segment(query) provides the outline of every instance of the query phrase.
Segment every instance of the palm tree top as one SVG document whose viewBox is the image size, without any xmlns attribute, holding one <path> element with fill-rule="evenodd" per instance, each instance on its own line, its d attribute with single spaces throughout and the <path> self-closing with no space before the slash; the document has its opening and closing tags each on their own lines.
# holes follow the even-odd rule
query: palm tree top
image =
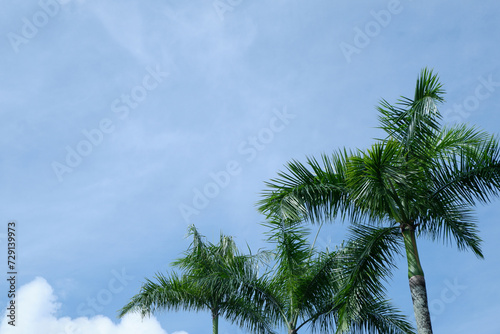
<svg viewBox="0 0 500 334">
<path fill-rule="evenodd" d="M 320 159 L 308 157 L 305 165 L 295 160 L 288 163 L 285 171 L 279 172 L 277 177 L 266 183 L 267 187 L 258 206 L 260 211 L 268 215 L 278 215 L 288 219 L 318 221 L 330 221 L 337 217 L 359 223 L 377 224 L 384 226 L 409 226 L 432 238 L 454 238 L 460 249 L 471 249 L 478 256 L 482 256 L 475 218 L 471 207 L 478 201 L 487 202 L 500 194 L 500 150 L 497 138 L 474 127 L 463 124 L 443 127 L 440 123 L 441 117 L 437 105 L 443 101 L 444 90 L 433 70 L 423 69 L 417 81 L 414 98 L 401 97 L 394 106 L 383 99 L 378 109 L 380 126 L 386 133 L 386 138 L 377 140 L 368 150 L 351 151 L 342 149 L 329 155 L 323 154 Z"/>
<path fill-rule="evenodd" d="M 144 316 L 164 310 L 176 311 L 181 310 L 198 311 L 209 310 L 212 316 L 214 334 L 218 332 L 218 320 L 220 315 L 229 321 L 249 330 L 261 333 L 272 333 L 271 328 L 265 317 L 251 304 L 244 299 L 237 293 L 238 287 L 232 280 L 227 279 L 225 275 L 230 272 L 236 277 L 250 281 L 255 280 L 258 274 L 258 256 L 242 254 L 238 249 L 232 237 L 221 234 L 217 244 L 206 241 L 205 237 L 199 233 L 195 226 L 191 225 L 188 229 L 188 236 L 193 238 L 188 250 L 184 252 L 184 256 L 173 262 L 174 266 L 180 269 L 181 273 L 173 271 L 167 275 L 158 272 L 153 279 L 146 279 L 139 292 L 119 312 L 119 318 L 130 312 L 138 312 Z"/>
<path fill-rule="evenodd" d="M 366 150 L 339 150 L 330 155 L 323 154 L 320 159 L 307 158 L 306 163 L 291 160 L 277 177 L 266 183 L 267 187 L 259 204 L 259 210 L 269 217 L 276 216 L 289 220 L 330 221 L 339 218 L 367 226 L 383 226 L 390 229 L 398 229 L 405 246 L 408 263 L 408 274 L 417 323 L 424 333 L 432 333 L 428 309 L 424 275 L 418 255 L 416 237 L 425 236 L 433 240 L 441 239 L 447 243 L 451 240 L 461 249 L 472 250 L 478 257 L 482 257 L 481 240 L 478 234 L 477 220 L 473 213 L 473 207 L 478 202 L 488 202 L 500 194 L 500 146 L 497 138 L 473 126 L 463 124 L 442 126 L 438 105 L 444 102 L 444 90 L 436 74 L 431 70 L 424 68 L 418 78 L 413 98 L 401 97 L 394 105 L 382 99 L 378 108 L 380 127 L 385 133 L 385 138 L 379 139 Z"/>
</svg>

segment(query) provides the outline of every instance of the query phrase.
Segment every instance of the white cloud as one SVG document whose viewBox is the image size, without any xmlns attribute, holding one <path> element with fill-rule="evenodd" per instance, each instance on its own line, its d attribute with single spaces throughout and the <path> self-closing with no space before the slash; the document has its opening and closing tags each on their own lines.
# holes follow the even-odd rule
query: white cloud
<svg viewBox="0 0 500 334">
<path fill-rule="evenodd" d="M 168 334 L 161 327 L 155 317 L 141 319 L 140 315 L 136 314 L 131 314 L 126 316 L 117 324 L 113 323 L 109 318 L 99 315 L 91 318 L 83 317 L 72 319 L 68 317 L 57 318 L 55 315 L 60 306 L 54 293 L 52 288 L 44 278 L 38 277 L 31 282 L 19 288 L 16 300 L 16 316 L 15 327 L 8 324 L 10 319 L 4 315 L 0 328 L 0 333 L 5 334 L 35 334 L 39 333 L 48 334 L 139 334 L 143 333 L 154 334 Z M 173 334 L 187 334 L 185 331 L 173 332 Z"/>
</svg>

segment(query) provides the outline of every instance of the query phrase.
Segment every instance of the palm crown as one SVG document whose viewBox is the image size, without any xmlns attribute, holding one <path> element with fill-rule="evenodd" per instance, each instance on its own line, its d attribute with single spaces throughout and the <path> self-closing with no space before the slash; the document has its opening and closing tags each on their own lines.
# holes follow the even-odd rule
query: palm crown
<svg viewBox="0 0 500 334">
<path fill-rule="evenodd" d="M 272 332 L 272 328 L 277 326 L 286 327 L 289 333 L 297 333 L 305 324 L 320 332 L 363 333 L 412 334 L 413 329 L 404 316 L 385 300 L 383 283 L 387 275 L 384 259 L 389 258 L 397 245 L 391 237 L 394 233 L 388 230 L 381 233 L 387 237 L 371 237 L 369 243 L 364 242 L 368 234 L 353 229 L 353 239 L 344 246 L 332 252 L 318 252 L 307 243 L 307 234 L 298 222 L 269 221 L 271 241 L 276 244 L 274 267 L 262 276 L 258 274 L 257 261 L 259 257 L 270 258 L 271 252 L 260 252 L 257 256 L 240 254 L 232 238 L 222 235 L 217 245 L 207 243 L 194 227 L 189 228 L 194 239 L 185 255 L 173 263 L 185 273 L 180 276 L 174 272 L 167 276 L 157 273 L 155 282 L 148 279 L 139 292 L 120 311 L 120 317 L 129 312 L 140 312 L 143 316 L 162 310 L 209 310 L 212 315 L 214 334 L 218 333 L 218 319 L 221 315 L 232 322 L 253 332 L 263 333 Z"/>
<path fill-rule="evenodd" d="M 419 332 L 431 333 L 423 273 L 416 246 L 415 235 L 424 235 L 434 239 L 454 240 L 460 249 L 471 249 L 478 257 L 482 256 L 476 220 L 471 211 L 476 201 L 487 202 L 500 192 L 500 150 L 496 138 L 474 127 L 463 125 L 444 127 L 440 125 L 441 118 L 437 105 L 443 101 L 444 92 L 437 76 L 425 68 L 417 81 L 414 99 L 402 97 L 394 106 L 382 99 L 379 109 L 380 128 L 386 132 L 386 138 L 379 140 L 366 151 L 353 151 L 341 150 L 331 156 L 322 154 L 321 161 L 309 157 L 305 165 L 295 160 L 287 165 L 287 172 L 280 172 L 277 178 L 267 183 L 268 189 L 260 203 L 260 210 L 269 215 L 278 215 L 286 219 L 306 219 L 311 221 L 330 220 L 338 217 L 355 222 L 381 226 L 398 227 L 405 245 L 408 262 L 410 283 Z"/>
<path fill-rule="evenodd" d="M 390 333 L 394 334 L 413 333 L 413 328 L 406 318 L 385 299 L 383 282 L 390 274 L 384 259 L 391 258 L 393 253 L 399 248 L 394 238 L 394 232 L 389 229 L 383 231 L 351 229 L 351 239 L 333 251 L 319 252 L 307 242 L 308 233 L 299 222 L 276 219 L 268 221 L 270 241 L 275 244 L 274 257 L 274 266 L 266 273 L 256 280 L 243 279 L 236 272 L 229 270 L 226 274 L 222 274 L 223 278 L 237 283 L 226 286 L 238 285 L 238 291 L 243 296 L 247 296 L 247 301 L 262 311 L 270 323 L 287 329 L 290 334 L 298 333 L 303 327 L 308 326 L 314 331 L 325 333 Z M 365 242 L 368 236 L 370 242 Z"/>
<path fill-rule="evenodd" d="M 385 289 L 382 282 L 388 278 L 387 266 L 382 259 L 392 257 L 392 251 L 397 251 L 398 246 L 391 237 L 383 238 L 373 237 L 373 230 L 367 233 L 372 236 L 370 243 L 364 243 L 367 230 L 352 229 L 349 241 L 332 251 L 318 252 L 306 242 L 306 231 L 300 228 L 298 222 L 273 221 L 269 224 L 272 232 L 270 240 L 276 242 L 276 251 L 277 269 L 267 283 L 270 291 L 271 309 L 276 306 L 277 322 L 287 326 L 289 333 L 295 333 L 305 325 L 309 325 L 313 331 L 344 333 L 413 333 L 412 327 L 400 313 L 384 297 Z"/>
<path fill-rule="evenodd" d="M 156 274 L 155 280 L 147 279 L 141 288 L 139 293 L 132 297 L 131 301 L 118 312 L 120 317 L 130 312 L 139 312 L 143 316 L 163 310 L 193 310 L 197 311 L 206 310 L 210 311 L 212 319 L 213 334 L 218 333 L 219 317 L 222 316 L 231 322 L 255 332 L 264 333 L 271 332 L 271 326 L 263 314 L 255 305 L 247 302 L 237 293 L 238 286 L 235 282 L 222 277 L 222 273 L 227 273 L 230 269 L 239 280 L 252 281 L 256 280 L 258 275 L 258 256 L 241 254 L 237 248 L 233 238 L 221 234 L 218 245 L 207 242 L 193 225 L 189 227 L 189 235 L 193 237 L 193 241 L 183 257 L 172 263 L 183 271 L 182 276 L 174 272 L 167 276 L 160 273 Z"/>
</svg>

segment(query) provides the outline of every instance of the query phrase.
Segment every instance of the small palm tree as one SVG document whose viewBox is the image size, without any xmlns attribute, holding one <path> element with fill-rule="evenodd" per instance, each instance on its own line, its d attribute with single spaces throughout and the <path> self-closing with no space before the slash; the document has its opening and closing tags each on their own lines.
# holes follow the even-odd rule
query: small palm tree
<svg viewBox="0 0 500 334">
<path fill-rule="evenodd" d="M 426 236 L 434 239 L 454 240 L 460 249 L 470 249 L 479 257 L 483 257 L 475 218 L 471 211 L 477 201 L 486 202 L 500 193 L 500 148 L 496 138 L 473 127 L 462 125 L 443 127 L 439 124 L 441 117 L 436 105 L 443 101 L 444 92 L 437 76 L 425 68 L 418 79 L 413 99 L 402 97 L 395 106 L 383 100 L 379 108 L 381 128 L 387 133 L 387 138 L 377 141 L 369 150 L 351 152 L 341 150 L 331 156 L 323 155 L 320 162 L 310 157 L 305 165 L 295 160 L 287 165 L 288 171 L 279 173 L 279 177 L 268 183 L 269 188 L 260 204 L 260 210 L 270 216 L 280 216 L 284 219 L 317 221 L 332 220 L 338 217 L 367 225 L 384 226 L 390 230 L 399 229 L 399 240 L 405 246 L 408 265 L 408 276 L 418 331 L 427 334 L 432 332 L 424 275 L 417 249 L 416 236 Z"/>
<path fill-rule="evenodd" d="M 270 332 L 268 323 L 260 311 L 252 304 L 239 297 L 234 286 L 229 285 L 232 281 L 222 279 L 218 273 L 222 271 L 226 272 L 230 270 L 242 280 L 251 281 L 257 279 L 258 269 L 255 255 L 240 255 L 232 237 L 221 235 L 218 245 L 205 242 L 203 237 L 194 226 L 189 226 L 189 234 L 194 238 L 185 256 L 172 263 L 185 272 L 180 276 L 174 272 L 167 276 L 160 273 L 156 274 L 154 282 L 148 278 L 141 288 L 140 292 L 132 298 L 130 302 L 119 311 L 119 318 L 130 312 L 140 312 L 143 317 L 161 310 L 210 310 L 212 317 L 213 333 L 218 334 L 219 317 L 222 316 L 228 320 L 250 330 L 261 333 Z"/>
<path fill-rule="evenodd" d="M 270 229 L 270 241 L 276 244 L 275 257 L 276 262 L 272 270 L 258 279 L 246 281 L 240 277 L 235 279 L 243 296 L 252 296 L 248 303 L 253 304 L 264 313 L 271 323 L 287 329 L 288 333 L 295 334 L 304 326 L 309 325 L 313 331 L 345 333 L 413 333 L 412 327 L 400 313 L 383 298 L 384 289 L 382 282 L 387 276 L 384 259 L 391 256 L 391 252 L 397 245 L 394 241 L 394 232 L 384 234 L 392 237 L 373 239 L 370 244 L 363 243 L 361 230 L 353 230 L 353 240 L 333 252 L 317 252 L 307 241 L 307 231 L 300 227 L 299 223 L 271 220 L 268 225 Z M 238 275 L 228 271 L 225 277 L 229 279 Z"/>
</svg>

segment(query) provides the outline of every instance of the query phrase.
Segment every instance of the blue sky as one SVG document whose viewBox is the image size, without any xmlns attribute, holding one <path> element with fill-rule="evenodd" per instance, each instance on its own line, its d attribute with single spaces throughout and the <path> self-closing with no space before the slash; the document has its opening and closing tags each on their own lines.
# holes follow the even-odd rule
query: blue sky
<svg viewBox="0 0 500 334">
<path fill-rule="evenodd" d="M 211 324 L 209 313 L 162 313 L 142 323 L 135 316 L 119 321 L 115 313 L 137 292 L 143 279 L 163 270 L 187 248 L 186 229 L 192 222 L 212 241 L 222 232 L 235 236 L 239 247 L 264 248 L 262 217 L 254 210 L 265 181 L 275 176 L 287 161 L 330 152 L 342 147 L 365 148 L 378 136 L 376 106 L 382 97 L 392 102 L 401 95 L 411 96 L 420 70 L 427 66 L 438 72 L 448 95 L 440 109 L 446 123 L 468 122 L 497 135 L 500 131 L 500 68 L 499 64 L 500 6 L 497 1 L 309 1 L 255 1 L 237 0 L 149 1 L 30 0 L 19 3 L 1 1 L 0 26 L 0 75 L 1 148 L 2 152 L 0 199 L 5 229 L 0 235 L 3 250 L 8 221 L 16 220 L 18 237 L 18 333 L 34 333 L 32 323 L 43 333 L 205 333 Z M 498 200 L 477 209 L 486 260 L 480 260 L 453 247 L 421 240 L 419 245 L 426 278 L 435 331 L 459 333 L 498 333 L 500 253 L 498 242 L 500 206 Z M 395 304 L 412 317 L 412 308 L 403 260 L 388 290 Z M 334 224 L 323 228 L 318 245 L 333 246 L 343 239 L 343 229 Z M 220 333 L 240 333 L 236 327 L 222 321 Z M 0 303 L 7 306 L 7 284 L 1 284 Z M 0 333 L 14 333 L 3 317 Z"/>
</svg>

